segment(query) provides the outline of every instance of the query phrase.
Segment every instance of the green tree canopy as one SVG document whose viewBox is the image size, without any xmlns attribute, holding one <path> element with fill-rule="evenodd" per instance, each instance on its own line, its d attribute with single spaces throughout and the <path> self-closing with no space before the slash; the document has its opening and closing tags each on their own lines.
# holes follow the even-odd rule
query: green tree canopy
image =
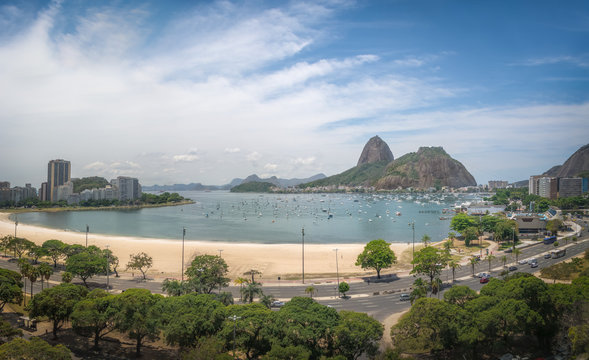
<svg viewBox="0 0 589 360">
<path fill-rule="evenodd" d="M 249 359 L 257 359 L 271 349 L 273 335 L 271 330 L 275 313 L 261 304 L 254 303 L 245 305 L 234 305 L 227 307 L 227 312 L 228 320 L 225 321 L 219 335 L 224 338 L 228 348 L 231 348 L 233 344 L 233 335 L 234 325 L 236 330 L 235 334 L 236 348 L 240 350 Z M 236 322 L 230 319 L 233 315 L 237 316 Z"/>
<path fill-rule="evenodd" d="M 335 328 L 336 348 L 339 353 L 345 356 L 346 359 L 357 359 L 364 354 L 370 357 L 375 356 L 378 351 L 379 346 L 379 342 L 382 337 L 384 330 L 384 326 L 378 321 L 364 313 L 343 310 L 339 313 L 340 317 L 339 323 Z"/>
<path fill-rule="evenodd" d="M 71 256 L 66 260 L 66 270 L 76 276 L 80 277 L 87 288 L 88 286 L 86 280 L 98 274 L 105 273 L 106 271 L 107 260 L 103 257 L 101 253 L 89 252 L 85 251 Z"/>
<path fill-rule="evenodd" d="M 346 291 L 347 293 L 350 289 L 350 287 L 348 283 L 343 281 L 341 282 L 340 282 L 338 290 L 343 296 L 345 299 L 346 295 Z"/>
<path fill-rule="evenodd" d="M 428 277 L 430 286 L 433 286 L 435 278 L 439 277 L 448 260 L 447 254 L 442 250 L 432 247 L 426 247 L 416 252 L 412 263 L 414 267 L 410 274 L 423 275 Z"/>
<path fill-rule="evenodd" d="M 459 286 L 454 286 L 448 290 L 444 294 L 444 301 L 457 305 L 462 306 L 468 302 L 474 299 L 478 296 L 476 292 L 469 287 L 464 285 L 457 285 Z"/>
<path fill-rule="evenodd" d="M 378 279 L 380 279 L 380 273 L 382 269 L 389 268 L 398 261 L 394 253 L 390 248 L 390 243 L 388 243 L 382 239 L 377 239 L 369 242 L 365 247 L 362 253 L 358 255 L 355 265 L 360 266 L 364 269 L 372 269 L 376 270 Z"/>
<path fill-rule="evenodd" d="M 163 297 L 157 294 L 152 294 L 148 289 L 129 289 L 124 292 L 115 298 L 113 305 L 116 310 L 115 321 L 115 327 L 122 332 L 128 334 L 130 338 L 135 340 L 136 344 L 136 356 L 141 356 L 141 347 L 145 339 L 156 340 L 159 336 L 161 325 L 161 317 L 162 313 L 155 306 Z"/>
<path fill-rule="evenodd" d="M 153 258 L 145 253 L 141 252 L 139 253 L 130 255 L 130 259 L 127 264 L 127 268 L 130 269 L 139 270 L 142 274 L 144 281 L 146 278 L 146 273 L 152 266 L 153 262 Z"/>
<path fill-rule="evenodd" d="M 188 278 L 188 286 L 197 292 L 209 294 L 216 288 L 227 287 L 230 279 L 226 277 L 228 270 L 228 266 L 224 259 L 219 256 L 209 255 L 200 255 L 195 257 L 190 266 L 186 269 L 185 273 Z"/>
<path fill-rule="evenodd" d="M 31 337 L 30 340 L 19 338 L 13 340 L 0 346 L 0 359 L 33 359 L 56 360 L 68 360 L 72 359 L 70 350 L 64 345 L 60 344 L 53 346 L 38 337 Z"/>
<path fill-rule="evenodd" d="M 42 316 L 48 317 L 53 323 L 53 336 L 57 339 L 57 332 L 65 322 L 69 320 L 74 308 L 75 304 L 85 297 L 89 290 L 81 286 L 72 284 L 61 284 L 50 288 L 47 288 L 33 297 L 27 308 L 31 318 Z"/>
<path fill-rule="evenodd" d="M 462 234 L 466 229 L 470 227 L 474 227 L 478 226 L 478 222 L 475 218 L 464 213 L 458 213 L 452 218 L 450 226 L 451 229 L 458 232 Z"/>
<path fill-rule="evenodd" d="M 101 289 L 95 289 L 88 294 L 87 298 L 80 301 L 75 305 L 73 313 L 71 314 L 72 326 L 75 332 L 84 336 L 94 337 L 94 347 L 98 349 L 99 340 L 114 329 L 114 318 L 117 311 L 113 306 L 115 296 L 109 294 L 105 291 Z"/>
<path fill-rule="evenodd" d="M 0 268 L 0 312 L 2 312 L 4 307 L 7 303 L 16 304 L 20 304 L 23 299 L 22 289 L 23 285 L 21 278 L 21 274 L 15 271 Z"/>
</svg>

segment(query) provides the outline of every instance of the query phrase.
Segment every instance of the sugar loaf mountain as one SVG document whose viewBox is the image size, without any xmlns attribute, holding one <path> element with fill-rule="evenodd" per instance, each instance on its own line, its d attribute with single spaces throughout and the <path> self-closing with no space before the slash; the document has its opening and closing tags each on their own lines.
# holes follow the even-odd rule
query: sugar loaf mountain
<svg viewBox="0 0 589 360">
<path fill-rule="evenodd" d="M 417 152 L 412 152 L 395 159 L 388 145 L 379 136 L 375 136 L 368 141 L 363 150 L 356 166 L 342 173 L 300 185 L 300 187 L 353 186 L 371 186 L 378 190 L 383 189 L 391 190 L 401 188 L 412 188 L 425 189 L 433 187 L 452 187 L 477 186 L 474 178 L 460 162 L 454 159 L 441 147 L 420 147 Z"/>
</svg>

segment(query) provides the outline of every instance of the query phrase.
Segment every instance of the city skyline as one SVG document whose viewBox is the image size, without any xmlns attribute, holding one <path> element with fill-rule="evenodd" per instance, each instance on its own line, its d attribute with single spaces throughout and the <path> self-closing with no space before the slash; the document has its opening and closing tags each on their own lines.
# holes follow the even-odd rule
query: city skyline
<svg viewBox="0 0 589 360">
<path fill-rule="evenodd" d="M 480 185 L 492 180 L 522 181 L 562 163 L 589 139 L 589 78 L 588 3 L 573 0 L 566 7 L 549 1 L 524 1 L 516 3 L 443 3 L 434 1 L 214 2 L 107 2 L 40 1 L 5 1 L 0 7 L 0 126 L 0 180 L 16 185 L 31 183 L 38 187 L 45 178 L 48 160 L 63 158 L 72 162 L 72 177 L 99 176 L 111 179 L 121 175 L 138 177 L 144 185 L 199 182 L 218 186 L 255 173 L 262 177 L 303 178 L 322 172 L 329 176 L 353 168 L 366 141 L 376 134 L 388 143 L 396 159 L 423 146 L 441 146 L 470 171 Z"/>
</svg>

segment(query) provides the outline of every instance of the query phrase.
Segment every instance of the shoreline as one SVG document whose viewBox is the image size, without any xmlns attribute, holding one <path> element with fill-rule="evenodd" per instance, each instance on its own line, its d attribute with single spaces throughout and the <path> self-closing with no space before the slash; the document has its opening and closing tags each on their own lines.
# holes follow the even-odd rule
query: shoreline
<svg viewBox="0 0 589 360">
<path fill-rule="evenodd" d="M 300 244 L 267 244 L 222 242 L 200 239 L 184 242 L 185 268 L 190 265 L 190 260 L 196 255 L 208 254 L 213 255 L 221 255 L 229 267 L 228 277 L 232 279 L 242 276 L 244 272 L 254 269 L 262 272 L 261 279 L 276 280 L 278 276 L 284 279 L 301 275 L 302 261 L 302 249 Z M 88 245 L 94 245 L 104 249 L 108 244 L 110 249 L 119 259 L 119 272 L 123 273 L 130 255 L 144 252 L 153 258 L 153 266 L 148 273 L 150 277 L 166 278 L 164 277 L 180 278 L 181 273 L 182 241 L 174 239 L 147 238 L 88 233 Z M 374 272 L 366 271 L 355 265 L 356 258 L 363 250 L 366 243 L 352 244 L 305 244 L 305 277 L 324 274 L 330 277 L 336 273 L 336 254 L 333 249 L 338 248 L 338 267 L 340 276 L 365 276 Z M 17 227 L 17 236 L 25 238 L 39 245 L 50 239 L 57 239 L 69 244 L 85 245 L 86 233 L 60 230 L 19 223 Z M 15 225 L 9 218 L 11 212 L 0 212 L 0 237 L 7 235 L 14 235 Z M 391 248 L 399 260 L 404 250 L 411 247 L 405 243 L 392 243 Z"/>
</svg>

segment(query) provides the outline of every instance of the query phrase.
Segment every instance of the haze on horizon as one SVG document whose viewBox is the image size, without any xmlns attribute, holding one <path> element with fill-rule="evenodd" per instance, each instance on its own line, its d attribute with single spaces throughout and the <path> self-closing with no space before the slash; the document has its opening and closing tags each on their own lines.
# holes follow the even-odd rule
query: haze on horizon
<svg viewBox="0 0 589 360">
<path fill-rule="evenodd" d="M 15 186 L 45 182 L 48 160 L 60 158 L 72 161 L 72 177 L 129 175 L 138 177 L 143 185 L 199 182 L 219 185 L 255 173 L 262 177 L 303 178 L 321 172 L 331 176 L 354 166 L 367 139 L 377 134 L 387 142 L 396 158 L 424 146 L 442 146 L 453 157 L 462 162 L 480 184 L 495 179 L 517 181 L 561 163 L 589 140 L 589 2 L 571 1 L 564 5 L 551 1 L 486 2 L 394 1 L 199 1 L 36 1 L 6 0 L 0 6 L 0 181 L 9 181 Z"/>
</svg>

